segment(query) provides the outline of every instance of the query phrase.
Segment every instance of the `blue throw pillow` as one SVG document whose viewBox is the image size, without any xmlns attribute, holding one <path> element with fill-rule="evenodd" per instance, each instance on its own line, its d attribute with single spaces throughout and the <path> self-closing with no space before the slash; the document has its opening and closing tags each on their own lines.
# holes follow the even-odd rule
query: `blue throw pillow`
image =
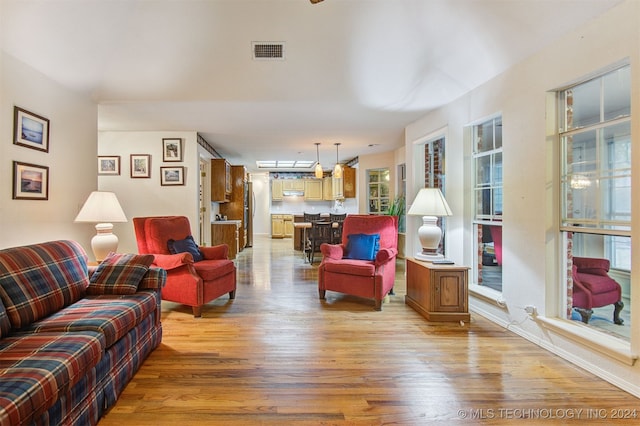
<svg viewBox="0 0 640 426">
<path fill-rule="evenodd" d="M 202 261 L 204 258 L 192 236 L 188 236 L 182 240 L 176 240 L 170 239 L 168 242 L 168 248 L 170 253 L 175 254 L 186 252 L 191 253 L 195 262 Z"/>
<path fill-rule="evenodd" d="M 367 260 L 371 261 L 375 259 L 380 247 L 380 234 L 352 234 L 347 236 L 348 240 L 346 247 L 346 254 L 344 258 L 348 259 Z"/>
</svg>

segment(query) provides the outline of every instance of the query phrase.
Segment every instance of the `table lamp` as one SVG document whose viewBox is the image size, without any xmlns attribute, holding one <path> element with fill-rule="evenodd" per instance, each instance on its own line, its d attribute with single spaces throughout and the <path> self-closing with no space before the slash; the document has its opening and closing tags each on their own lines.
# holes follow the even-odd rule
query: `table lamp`
<svg viewBox="0 0 640 426">
<path fill-rule="evenodd" d="M 440 189 L 436 188 L 421 188 L 413 202 L 407 214 L 414 216 L 422 216 L 423 224 L 418 231 L 418 236 L 423 250 L 415 255 L 416 260 L 429 261 L 443 259 L 443 255 L 437 252 L 442 236 L 442 231 L 437 225 L 437 221 L 438 217 L 447 216 L 451 216 L 452 213 Z"/>
<path fill-rule="evenodd" d="M 82 208 L 73 222 L 94 222 L 97 233 L 91 240 L 91 246 L 97 262 L 101 262 L 111 252 L 116 252 L 118 244 L 118 239 L 116 235 L 112 233 L 113 225 L 111 222 L 127 222 L 127 219 L 114 192 L 93 191 L 86 200 Z"/>
</svg>

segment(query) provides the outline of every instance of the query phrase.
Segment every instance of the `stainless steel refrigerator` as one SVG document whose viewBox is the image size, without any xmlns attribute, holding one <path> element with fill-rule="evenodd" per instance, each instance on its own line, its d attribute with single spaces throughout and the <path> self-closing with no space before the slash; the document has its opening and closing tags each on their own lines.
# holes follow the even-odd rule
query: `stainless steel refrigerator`
<svg viewBox="0 0 640 426">
<path fill-rule="evenodd" d="M 245 185 L 244 196 L 244 228 L 246 233 L 245 240 L 246 242 L 245 247 L 252 247 L 253 243 L 253 220 L 255 212 L 254 213 L 255 195 L 253 192 L 252 183 L 248 181 Z"/>
</svg>

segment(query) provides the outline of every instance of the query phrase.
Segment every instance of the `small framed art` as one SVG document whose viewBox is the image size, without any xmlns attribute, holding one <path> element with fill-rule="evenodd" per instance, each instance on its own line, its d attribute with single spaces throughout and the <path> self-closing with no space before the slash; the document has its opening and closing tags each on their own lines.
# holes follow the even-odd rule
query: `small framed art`
<svg viewBox="0 0 640 426">
<path fill-rule="evenodd" d="M 15 161 L 13 161 L 13 199 L 34 200 L 48 200 L 49 174 L 49 167 Z"/>
<path fill-rule="evenodd" d="M 160 167 L 161 175 L 161 186 L 171 186 L 184 185 L 184 177 L 185 167 L 181 166 L 175 167 Z"/>
<path fill-rule="evenodd" d="M 45 152 L 49 152 L 49 120 L 43 117 L 18 107 L 14 105 L 14 144 Z"/>
<path fill-rule="evenodd" d="M 130 154 L 130 178 L 150 178 L 151 155 L 143 154 Z"/>
<path fill-rule="evenodd" d="M 98 175 L 120 175 L 120 156 L 98 156 Z"/>
<path fill-rule="evenodd" d="M 163 138 L 162 142 L 163 144 L 163 162 L 183 162 L 182 139 L 178 138 Z"/>
</svg>

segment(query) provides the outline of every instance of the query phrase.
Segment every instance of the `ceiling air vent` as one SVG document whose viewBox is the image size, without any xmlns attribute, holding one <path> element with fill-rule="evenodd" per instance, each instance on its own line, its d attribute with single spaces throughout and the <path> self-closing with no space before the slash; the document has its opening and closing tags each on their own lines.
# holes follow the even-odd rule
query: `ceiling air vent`
<svg viewBox="0 0 640 426">
<path fill-rule="evenodd" d="M 253 59 L 260 60 L 284 60 L 284 48 L 285 46 L 283 42 L 252 42 Z"/>
</svg>

